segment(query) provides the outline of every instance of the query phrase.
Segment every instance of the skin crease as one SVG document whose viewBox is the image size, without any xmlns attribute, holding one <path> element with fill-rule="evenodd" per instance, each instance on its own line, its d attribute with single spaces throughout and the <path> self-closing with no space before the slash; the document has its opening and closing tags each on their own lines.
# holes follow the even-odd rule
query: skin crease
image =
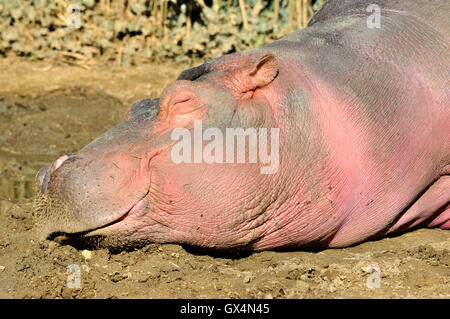
<svg viewBox="0 0 450 319">
<path fill-rule="evenodd" d="M 258 250 L 286 247 L 342 247 L 419 227 L 450 228 L 450 182 L 448 178 L 450 163 L 450 128 L 448 80 L 441 71 L 449 68 L 448 41 L 440 31 L 444 20 L 428 16 L 429 25 L 424 25 L 415 10 L 415 2 L 411 1 L 411 13 L 405 14 L 401 2 L 386 0 L 381 29 L 367 30 L 365 13 L 327 18 L 327 8 L 333 9 L 338 1 L 330 1 L 306 29 L 262 48 L 219 58 L 182 75 L 182 79 L 170 84 L 161 95 L 158 112 L 151 115 L 141 110 L 124 123 L 106 133 L 49 173 L 47 190 L 38 200 L 44 238 L 52 233 L 89 231 L 85 236 L 106 236 L 101 245 L 109 246 L 148 242 L 174 242 L 208 248 Z M 280 128 L 280 162 L 278 171 L 272 175 L 260 174 L 261 163 L 177 164 L 171 160 L 170 149 L 176 142 L 169 137 L 173 129 L 183 127 L 193 130 L 194 120 L 202 120 L 203 129 L 214 127 L 223 130 L 230 127 Z M 445 2 L 435 2 L 445 7 Z"/>
</svg>

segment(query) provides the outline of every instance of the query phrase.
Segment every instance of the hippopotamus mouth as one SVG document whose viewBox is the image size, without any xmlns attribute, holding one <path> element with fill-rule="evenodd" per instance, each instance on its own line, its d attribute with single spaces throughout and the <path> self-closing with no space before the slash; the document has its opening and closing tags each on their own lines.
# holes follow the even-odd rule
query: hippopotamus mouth
<svg viewBox="0 0 450 319">
<path fill-rule="evenodd" d="M 114 228 L 121 227 L 121 225 L 126 219 L 130 214 L 137 214 L 144 209 L 146 201 L 145 196 L 135 204 L 127 211 L 120 217 L 104 225 L 94 228 L 79 232 L 55 232 L 49 233 L 46 239 L 53 240 L 60 243 L 73 245 L 75 247 L 80 245 L 85 246 L 91 243 L 95 246 L 99 245 L 101 240 L 105 240 L 103 233 L 107 233 Z"/>
<path fill-rule="evenodd" d="M 126 222 L 130 215 L 137 215 L 142 214 L 146 207 L 147 199 L 146 198 L 150 191 L 150 182 L 149 184 L 141 195 L 129 208 L 117 213 L 114 218 L 108 221 L 104 221 L 101 225 L 96 224 L 91 227 L 88 226 L 84 229 L 80 231 L 73 231 L 64 229 L 63 231 L 58 230 L 54 231 L 48 231 L 42 234 L 45 239 L 53 240 L 62 244 L 68 244 L 77 247 L 96 247 L 100 246 L 107 241 L 110 242 L 114 241 L 114 237 L 110 236 L 106 237 L 105 234 L 113 232 L 114 229 L 121 229 L 123 224 Z M 50 178 L 46 176 L 47 172 L 43 177 L 41 172 L 39 172 L 37 180 L 37 185 L 39 193 L 41 197 L 45 195 L 47 185 L 45 184 Z M 43 170 L 50 171 L 48 167 L 41 169 Z M 119 246 L 119 243 L 114 245 Z"/>
</svg>

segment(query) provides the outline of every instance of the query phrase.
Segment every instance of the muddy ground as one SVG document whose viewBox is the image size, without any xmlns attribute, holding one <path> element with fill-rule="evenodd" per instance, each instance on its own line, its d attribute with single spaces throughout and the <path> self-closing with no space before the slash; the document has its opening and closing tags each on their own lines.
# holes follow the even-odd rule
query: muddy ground
<svg viewBox="0 0 450 319">
<path fill-rule="evenodd" d="M 34 176 L 38 168 L 54 160 L 63 153 L 72 153 L 110 127 L 126 118 L 129 104 L 139 98 L 158 96 L 165 84 L 175 79 L 182 67 L 171 65 L 147 65 L 131 68 L 117 68 L 110 66 L 97 66 L 90 69 L 14 59 L 2 59 L 0 66 L 0 298 L 329 298 L 450 298 L 450 232 L 437 229 L 422 229 L 391 238 L 370 242 L 344 249 L 331 249 L 314 252 L 297 251 L 283 252 L 266 251 L 247 255 L 208 255 L 177 245 L 149 245 L 132 251 L 78 250 L 71 246 L 62 246 L 55 242 L 40 240 L 33 224 L 32 194 Z M 80 280 L 80 288 L 69 288 L 77 285 L 77 269 Z M 76 272 L 67 272 L 68 267 Z"/>
</svg>

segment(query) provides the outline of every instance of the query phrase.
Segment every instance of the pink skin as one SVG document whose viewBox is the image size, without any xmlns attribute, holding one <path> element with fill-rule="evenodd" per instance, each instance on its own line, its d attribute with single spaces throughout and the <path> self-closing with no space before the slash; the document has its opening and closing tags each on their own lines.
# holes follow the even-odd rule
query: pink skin
<svg viewBox="0 0 450 319">
<path fill-rule="evenodd" d="M 328 114 L 317 114 L 328 142 L 332 149 L 334 162 L 344 174 L 339 180 L 346 180 L 347 192 L 338 202 L 345 204 L 346 218 L 340 223 L 338 231 L 329 243 L 329 247 L 344 247 L 369 238 L 380 237 L 387 234 L 400 232 L 420 226 L 448 228 L 449 213 L 444 210 L 450 199 L 450 180 L 444 169 L 449 149 L 442 148 L 448 135 L 449 119 L 439 115 L 441 111 L 438 104 L 433 103 L 429 92 L 422 89 L 422 83 L 410 81 L 410 101 L 402 111 L 402 116 L 396 127 L 389 132 L 390 137 L 383 137 L 382 132 L 371 132 L 367 130 L 369 123 L 364 124 L 365 119 L 356 116 L 346 117 L 351 106 L 341 102 L 344 98 L 333 97 L 323 92 L 333 92 L 329 87 L 316 87 L 317 101 L 321 95 L 324 101 L 329 101 L 329 107 L 318 107 L 320 111 L 331 110 Z M 328 116 L 334 119 L 335 126 L 326 120 Z M 379 150 L 374 156 L 374 148 Z"/>
</svg>

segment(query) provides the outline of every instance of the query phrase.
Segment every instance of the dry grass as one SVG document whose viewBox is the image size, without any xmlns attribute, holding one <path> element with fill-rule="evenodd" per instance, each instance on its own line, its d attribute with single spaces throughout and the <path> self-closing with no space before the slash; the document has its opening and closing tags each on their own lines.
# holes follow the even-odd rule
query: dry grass
<svg viewBox="0 0 450 319">
<path fill-rule="evenodd" d="M 304 28 L 312 16 L 320 7 L 325 0 L 186 0 L 182 1 L 164 0 L 39 0 L 23 0 L 19 2 L 4 0 L 0 0 L 0 55 L 14 54 L 32 59 L 58 59 L 87 69 L 91 67 L 91 61 L 99 59 L 119 65 L 131 65 L 136 63 L 169 59 L 185 62 L 194 58 L 211 58 L 265 44 L 280 38 L 296 29 Z M 68 22 L 76 22 L 78 17 L 79 28 L 68 27 Z M 79 12 L 74 11 L 72 3 L 79 4 Z"/>
</svg>

